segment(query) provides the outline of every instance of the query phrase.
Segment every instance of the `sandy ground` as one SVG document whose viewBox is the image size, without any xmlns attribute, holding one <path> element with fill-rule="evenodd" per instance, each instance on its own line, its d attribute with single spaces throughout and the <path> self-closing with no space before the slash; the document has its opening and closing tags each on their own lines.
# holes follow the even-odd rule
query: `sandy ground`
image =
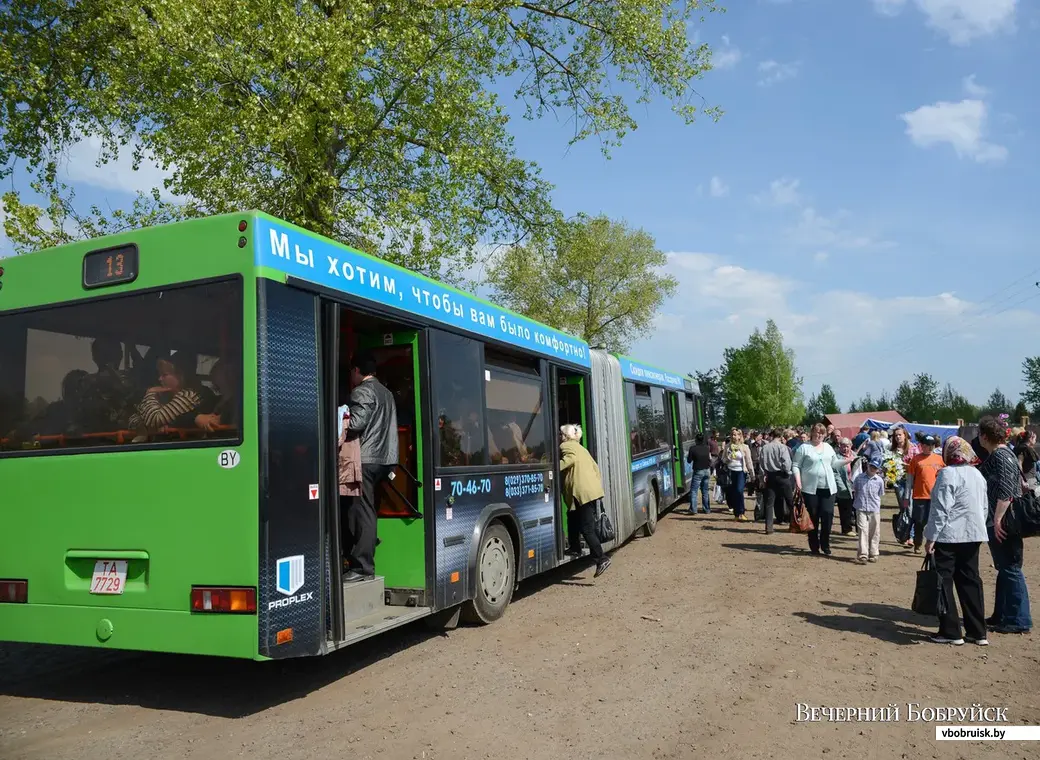
<svg viewBox="0 0 1040 760">
<path fill-rule="evenodd" d="M 856 566 L 852 540 L 838 537 L 832 559 L 809 557 L 804 537 L 780 533 L 766 537 L 759 525 L 737 523 L 722 514 L 692 517 L 676 513 L 662 520 L 654 538 L 634 540 L 615 553 L 612 569 L 593 583 L 590 566 L 562 570 L 523 586 L 502 622 L 435 635 L 417 626 L 318 660 L 257 664 L 197 658 L 0 645 L 0 758 L 278 758 L 634 758 L 858 758 L 1040 758 L 1040 742 L 937 742 L 933 724 L 907 721 L 906 705 L 969 707 L 974 703 L 1006 708 L 1010 725 L 1040 725 L 1040 636 L 992 636 L 990 648 L 937 646 L 924 640 L 935 624 L 908 611 L 919 558 L 894 545 L 886 522 L 880 564 Z M 899 723 L 798 723 L 796 705 L 902 707 Z M 1037 566 L 1029 546 L 1026 563 L 1033 600 L 1040 599 Z M 988 606 L 995 578 L 988 561 L 983 563 Z"/>
</svg>

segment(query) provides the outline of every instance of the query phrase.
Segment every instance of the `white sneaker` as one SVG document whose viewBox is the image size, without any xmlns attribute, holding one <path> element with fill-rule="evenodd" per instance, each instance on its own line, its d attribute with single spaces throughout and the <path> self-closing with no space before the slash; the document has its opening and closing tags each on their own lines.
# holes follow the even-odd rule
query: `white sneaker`
<svg viewBox="0 0 1040 760">
<path fill-rule="evenodd" d="M 964 639 L 969 643 L 972 643 L 978 646 L 988 646 L 989 644 L 988 639 L 982 638 L 984 639 L 977 639 L 968 638 Z"/>
<path fill-rule="evenodd" d="M 951 639 L 936 635 L 930 637 L 930 641 L 939 644 L 950 644 L 956 646 L 963 646 L 965 642 L 963 638 L 955 639 Z"/>
</svg>

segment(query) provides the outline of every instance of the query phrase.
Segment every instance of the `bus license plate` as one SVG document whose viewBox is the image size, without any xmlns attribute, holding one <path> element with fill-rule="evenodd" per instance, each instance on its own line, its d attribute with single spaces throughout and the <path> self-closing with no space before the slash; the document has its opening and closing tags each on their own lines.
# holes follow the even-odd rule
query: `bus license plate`
<svg viewBox="0 0 1040 760">
<path fill-rule="evenodd" d="M 127 560 L 97 560 L 94 567 L 90 592 L 92 594 L 122 594 L 125 586 L 127 573 Z"/>
</svg>

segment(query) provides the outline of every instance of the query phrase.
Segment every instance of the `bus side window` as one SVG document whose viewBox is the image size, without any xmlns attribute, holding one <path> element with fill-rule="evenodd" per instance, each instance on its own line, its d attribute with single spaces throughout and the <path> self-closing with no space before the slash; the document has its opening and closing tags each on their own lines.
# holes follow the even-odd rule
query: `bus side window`
<svg viewBox="0 0 1040 760">
<path fill-rule="evenodd" d="M 441 467 L 478 466 L 487 464 L 486 426 L 481 406 L 482 378 L 479 371 L 481 344 L 474 340 L 431 329 L 430 334 L 430 347 L 433 366 L 432 379 L 432 395 L 438 426 L 436 463 Z"/>
<path fill-rule="evenodd" d="M 486 352 L 486 413 L 490 434 L 494 436 L 500 455 L 492 464 L 518 464 L 548 462 L 548 453 L 542 379 L 539 371 L 530 365 Z"/>
</svg>

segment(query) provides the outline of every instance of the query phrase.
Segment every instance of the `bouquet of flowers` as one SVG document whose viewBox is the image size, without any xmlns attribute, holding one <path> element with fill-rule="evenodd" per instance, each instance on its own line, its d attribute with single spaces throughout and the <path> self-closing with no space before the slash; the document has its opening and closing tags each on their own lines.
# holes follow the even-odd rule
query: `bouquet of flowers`
<svg viewBox="0 0 1040 760">
<path fill-rule="evenodd" d="M 904 464 L 901 458 L 897 456 L 887 456 L 882 463 L 882 473 L 887 487 L 894 487 L 904 476 Z"/>
</svg>

